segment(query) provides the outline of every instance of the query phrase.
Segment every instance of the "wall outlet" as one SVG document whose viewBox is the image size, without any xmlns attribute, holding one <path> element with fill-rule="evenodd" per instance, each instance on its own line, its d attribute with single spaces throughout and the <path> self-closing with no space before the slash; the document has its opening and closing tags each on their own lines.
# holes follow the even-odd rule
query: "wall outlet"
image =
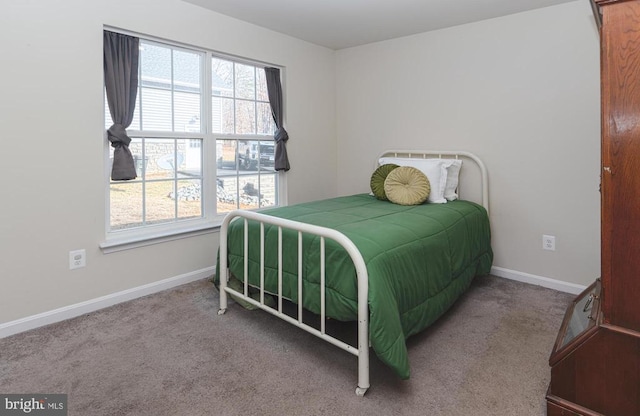
<svg viewBox="0 0 640 416">
<path fill-rule="evenodd" d="M 555 251 L 555 236 L 547 235 L 543 235 L 542 238 L 543 245 L 543 249 L 546 250 Z"/>
<path fill-rule="evenodd" d="M 84 248 L 79 250 L 74 250 L 69 252 L 69 266 L 70 270 L 81 268 L 86 266 L 86 252 Z"/>
</svg>

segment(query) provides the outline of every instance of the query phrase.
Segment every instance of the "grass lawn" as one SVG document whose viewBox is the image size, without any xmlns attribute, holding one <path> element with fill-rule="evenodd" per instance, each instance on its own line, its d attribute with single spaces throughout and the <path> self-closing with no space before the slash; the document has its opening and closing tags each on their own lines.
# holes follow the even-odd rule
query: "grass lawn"
<svg viewBox="0 0 640 416">
<path fill-rule="evenodd" d="M 200 199 L 189 201 L 172 198 L 174 181 L 170 180 L 164 181 L 147 181 L 145 189 L 146 195 L 145 203 L 146 224 L 150 224 L 173 221 L 177 218 L 182 219 L 200 217 L 202 213 L 202 204 Z M 138 226 L 143 223 L 143 187 L 141 182 L 119 182 L 110 184 L 111 224 L 113 229 L 120 229 Z M 178 180 L 178 188 L 187 187 L 200 181 L 188 180 Z"/>
</svg>

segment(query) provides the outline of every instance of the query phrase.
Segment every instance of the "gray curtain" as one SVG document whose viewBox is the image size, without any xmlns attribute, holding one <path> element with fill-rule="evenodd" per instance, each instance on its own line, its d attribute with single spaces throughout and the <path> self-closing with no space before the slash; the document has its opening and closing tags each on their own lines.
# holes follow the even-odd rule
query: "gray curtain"
<svg viewBox="0 0 640 416">
<path fill-rule="evenodd" d="M 131 141 L 126 132 L 126 128 L 132 123 L 138 85 L 139 47 L 139 38 L 116 33 L 104 30 L 103 35 L 104 47 L 104 76 L 107 100 L 111 116 L 114 123 L 107 131 L 108 139 L 114 149 L 113 163 L 111 176 L 112 180 L 130 180 L 136 178 L 135 164 L 129 146 Z"/>
<path fill-rule="evenodd" d="M 275 170 L 280 171 L 286 171 L 290 170 L 290 166 L 286 148 L 286 143 L 289 139 L 288 134 L 284 128 L 283 123 L 283 103 L 282 90 L 280 76 L 280 70 L 277 68 L 265 67 L 268 95 L 273 117 L 276 125 L 276 131 L 274 137 L 276 143 L 275 152 Z"/>
</svg>

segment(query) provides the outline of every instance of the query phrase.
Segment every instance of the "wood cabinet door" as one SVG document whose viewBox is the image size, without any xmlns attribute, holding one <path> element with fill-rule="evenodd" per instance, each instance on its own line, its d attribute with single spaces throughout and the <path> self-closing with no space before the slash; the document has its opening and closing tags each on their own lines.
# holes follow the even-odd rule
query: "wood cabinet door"
<svg viewBox="0 0 640 416">
<path fill-rule="evenodd" d="M 601 36 L 602 94 L 602 274 L 603 308 L 605 322 L 640 331 L 640 0 L 622 1 L 601 0 L 596 2 L 600 7 L 602 18 Z"/>
</svg>

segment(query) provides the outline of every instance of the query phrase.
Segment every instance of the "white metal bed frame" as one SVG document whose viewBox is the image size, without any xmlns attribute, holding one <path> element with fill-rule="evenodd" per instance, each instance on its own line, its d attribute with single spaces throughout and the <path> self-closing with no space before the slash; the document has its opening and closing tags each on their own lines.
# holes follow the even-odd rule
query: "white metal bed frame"
<svg viewBox="0 0 640 416">
<path fill-rule="evenodd" d="M 366 265 L 358 249 L 350 239 L 337 230 L 271 216 L 252 211 L 234 210 L 225 216 L 220 231 L 220 273 L 219 280 L 220 304 L 219 315 L 225 314 L 228 304 L 229 293 L 296 326 L 358 357 L 358 383 L 355 393 L 362 397 L 370 386 L 369 373 L 368 275 Z M 282 229 L 289 229 L 298 232 L 298 299 L 302 299 L 302 258 L 303 248 L 302 239 L 303 233 L 320 236 L 320 273 L 321 297 L 320 326 L 319 330 L 303 322 L 303 311 L 302 302 L 297 305 L 297 320 L 283 312 L 282 279 Z M 352 259 L 356 271 L 358 291 L 358 349 L 325 333 L 325 242 L 327 238 L 333 240 L 343 247 Z M 264 250 L 265 246 L 264 233 L 265 224 L 278 226 L 278 278 L 277 309 L 265 305 L 264 274 Z M 230 288 L 227 284 L 229 278 L 227 237 L 230 223 L 237 218 L 242 218 L 244 222 L 244 277 L 240 280 L 244 281 L 243 293 Z M 472 153 L 461 151 L 420 151 L 395 150 L 383 152 L 379 157 L 440 158 L 466 158 L 476 163 L 481 173 L 482 204 L 488 212 L 488 179 L 486 167 L 482 161 Z M 258 221 L 260 228 L 260 273 L 259 302 L 249 297 L 248 272 L 248 220 Z"/>
</svg>

